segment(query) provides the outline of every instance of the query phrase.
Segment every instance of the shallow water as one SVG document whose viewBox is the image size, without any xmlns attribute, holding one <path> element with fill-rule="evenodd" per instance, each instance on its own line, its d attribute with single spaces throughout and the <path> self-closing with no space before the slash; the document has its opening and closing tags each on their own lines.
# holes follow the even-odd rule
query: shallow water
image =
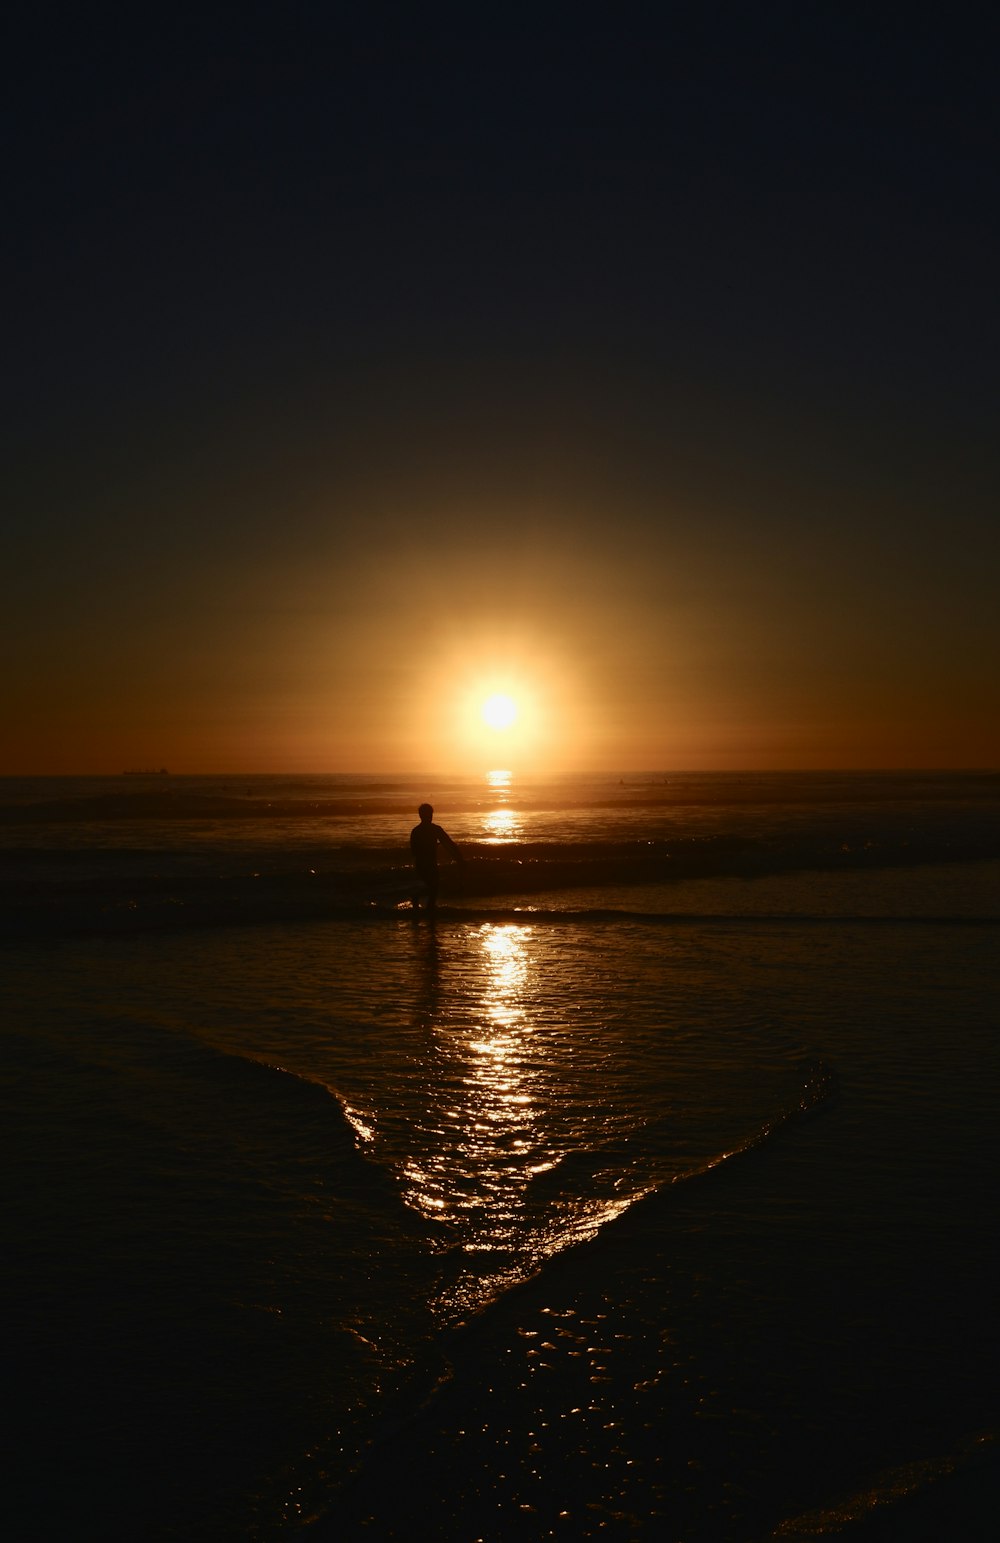
<svg viewBox="0 0 1000 1543">
<path fill-rule="evenodd" d="M 942 1474 L 982 1463 L 997 1425 L 991 1187 L 997 1174 L 997 864 L 982 862 L 732 875 L 451 899 L 435 925 L 360 905 L 319 918 L 141 932 L 33 930 L 5 948 L 4 1121 L 10 1149 L 4 1230 L 12 1246 L 5 1319 L 12 1326 L 16 1536 L 130 1538 L 412 1537 L 421 1521 L 445 1538 L 629 1537 L 748 1540 L 824 1527 L 875 1525 L 874 1493 L 913 1531 L 897 1494 L 948 1495 L 953 1535 L 978 1535 Z"/>
</svg>

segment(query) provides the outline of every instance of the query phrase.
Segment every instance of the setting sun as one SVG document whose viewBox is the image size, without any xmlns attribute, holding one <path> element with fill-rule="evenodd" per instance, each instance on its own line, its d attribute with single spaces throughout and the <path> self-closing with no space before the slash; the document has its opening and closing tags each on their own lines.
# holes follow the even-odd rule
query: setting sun
<svg viewBox="0 0 1000 1543">
<path fill-rule="evenodd" d="M 580 759 L 580 747 L 589 741 L 575 676 L 546 638 L 528 631 L 517 641 L 506 635 L 487 635 L 439 656 L 434 668 L 441 681 L 453 680 L 453 687 L 439 698 L 440 716 L 436 739 L 453 767 L 482 774 L 485 768 L 505 768 L 519 775 L 566 770 L 564 745 L 572 741 L 575 759 Z"/>
<path fill-rule="evenodd" d="M 517 705 L 511 697 L 505 694 L 498 693 L 490 696 L 482 705 L 482 719 L 489 727 L 496 730 L 503 730 L 512 726 L 518 715 Z"/>
</svg>

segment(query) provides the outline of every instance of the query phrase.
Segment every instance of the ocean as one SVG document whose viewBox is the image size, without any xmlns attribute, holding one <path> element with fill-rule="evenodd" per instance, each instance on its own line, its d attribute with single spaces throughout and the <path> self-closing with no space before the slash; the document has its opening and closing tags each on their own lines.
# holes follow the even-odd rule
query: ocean
<svg viewBox="0 0 1000 1543">
<path fill-rule="evenodd" d="M 0 779 L 7 1462 L 5 1535 L 26 1540 L 480 1539 L 653 1539 L 681 1543 L 817 1538 L 993 1538 L 998 1474 L 997 1248 L 1000 774 L 630 774 L 528 781 L 500 768 L 477 778 L 172 776 Z M 437 914 L 412 911 L 407 835 L 425 798 L 464 856 L 444 865 Z"/>
</svg>

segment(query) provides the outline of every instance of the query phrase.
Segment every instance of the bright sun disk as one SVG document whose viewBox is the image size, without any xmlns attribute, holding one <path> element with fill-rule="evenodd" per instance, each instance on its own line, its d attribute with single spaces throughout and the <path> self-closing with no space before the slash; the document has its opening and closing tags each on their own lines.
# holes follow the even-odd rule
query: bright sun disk
<svg viewBox="0 0 1000 1543">
<path fill-rule="evenodd" d="M 492 694 L 482 705 L 482 718 L 489 727 L 499 731 L 508 728 L 515 722 L 517 716 L 517 705 L 510 696 L 500 693 Z"/>
</svg>

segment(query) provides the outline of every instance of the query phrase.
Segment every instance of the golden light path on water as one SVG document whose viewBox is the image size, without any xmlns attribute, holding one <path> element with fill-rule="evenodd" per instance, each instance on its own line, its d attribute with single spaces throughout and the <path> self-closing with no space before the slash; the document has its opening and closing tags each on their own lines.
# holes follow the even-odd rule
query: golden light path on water
<svg viewBox="0 0 1000 1543">
<path fill-rule="evenodd" d="M 523 834 L 523 826 L 515 811 L 507 806 L 512 786 L 512 772 L 505 768 L 496 768 L 486 773 L 486 784 L 489 791 L 498 801 L 498 805 L 483 816 L 481 840 L 487 845 L 497 845 L 519 839 Z"/>
<path fill-rule="evenodd" d="M 488 844 L 500 844 L 517 840 L 522 835 L 522 826 L 516 814 L 508 809 L 497 809 L 486 814 L 483 819 L 483 835 L 481 839 Z"/>
<path fill-rule="evenodd" d="M 638 1197 L 632 1184 L 619 1175 L 620 1189 L 606 1178 L 594 1188 L 556 1185 L 548 1194 L 536 1192 L 537 1184 L 576 1149 L 600 1149 L 621 1119 L 613 1109 L 564 1098 L 563 1080 L 574 1081 L 574 1051 L 560 1027 L 552 1022 L 552 994 L 541 991 L 541 967 L 531 926 L 485 924 L 473 930 L 478 998 L 459 1013 L 438 1014 L 431 1025 L 432 1057 L 425 1094 L 431 1106 L 425 1130 L 433 1139 L 401 1164 L 405 1202 L 427 1218 L 444 1224 L 461 1251 L 459 1270 L 432 1305 L 437 1313 L 451 1319 L 479 1306 L 505 1285 L 535 1270 L 548 1256 L 591 1235 Z"/>
</svg>

